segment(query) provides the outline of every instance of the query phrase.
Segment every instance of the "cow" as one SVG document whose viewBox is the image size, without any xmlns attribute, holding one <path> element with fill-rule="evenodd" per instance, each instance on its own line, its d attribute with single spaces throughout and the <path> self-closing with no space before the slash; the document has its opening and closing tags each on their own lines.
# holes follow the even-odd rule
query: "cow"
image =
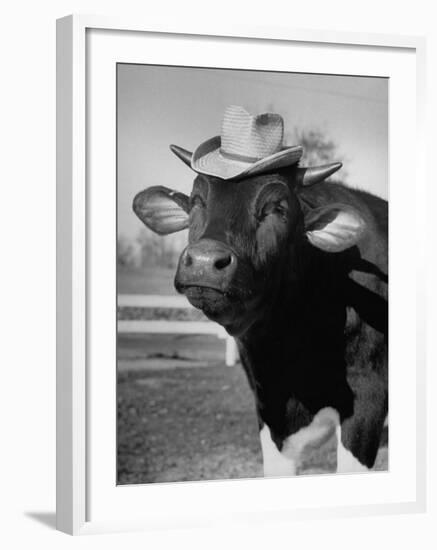
<svg viewBox="0 0 437 550">
<path fill-rule="evenodd" d="M 163 186 L 153 186 L 138 193 L 133 202 L 134 212 L 146 226 L 161 235 L 188 229 L 188 244 L 181 254 L 174 281 L 175 288 L 210 319 L 222 325 L 236 340 L 242 364 L 255 399 L 265 476 L 288 476 L 297 474 L 305 452 L 337 436 L 337 472 L 362 472 L 374 466 L 388 410 L 388 362 L 387 358 L 388 298 L 388 206 L 386 201 L 369 193 L 326 179 L 341 167 L 341 163 L 306 169 L 298 163 L 231 181 L 204 174 L 196 174 L 190 196 Z M 172 151 L 191 168 L 192 153 L 177 146 L 171 146 Z"/>
</svg>

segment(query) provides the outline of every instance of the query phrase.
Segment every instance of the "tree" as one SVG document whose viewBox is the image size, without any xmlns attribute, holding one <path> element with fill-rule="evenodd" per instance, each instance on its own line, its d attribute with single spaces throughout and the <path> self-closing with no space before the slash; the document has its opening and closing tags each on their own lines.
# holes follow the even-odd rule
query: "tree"
<svg viewBox="0 0 437 550">
<path fill-rule="evenodd" d="M 295 129 L 293 141 L 303 147 L 302 164 L 312 166 L 310 165 L 324 164 L 335 161 L 337 147 L 333 140 L 329 139 L 323 132 L 318 129 Z"/>
<path fill-rule="evenodd" d="M 340 161 L 344 161 L 344 157 L 339 153 L 337 144 L 320 129 L 307 129 L 295 128 L 293 137 L 286 142 L 301 145 L 303 148 L 303 154 L 300 163 L 303 166 L 316 166 Z M 343 181 L 347 174 L 343 168 L 341 173 Z"/>
<path fill-rule="evenodd" d="M 117 265 L 121 267 L 130 267 L 135 264 L 135 252 L 134 247 L 127 237 L 119 235 L 117 239 Z"/>
<path fill-rule="evenodd" d="M 136 239 L 136 243 L 139 249 L 140 261 L 141 266 L 174 268 L 177 264 L 180 253 L 184 246 L 181 242 L 187 235 L 176 235 L 160 236 L 145 228 L 141 228 Z"/>
</svg>

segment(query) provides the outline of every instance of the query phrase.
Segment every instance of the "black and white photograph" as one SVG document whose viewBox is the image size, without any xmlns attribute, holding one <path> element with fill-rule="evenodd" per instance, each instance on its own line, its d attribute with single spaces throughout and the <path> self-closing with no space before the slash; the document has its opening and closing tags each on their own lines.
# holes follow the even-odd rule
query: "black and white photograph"
<svg viewBox="0 0 437 550">
<path fill-rule="evenodd" d="M 118 63 L 117 68 L 117 335 L 117 481 L 119 485 L 331 474 L 357 474 L 389 470 L 388 247 L 388 78 Z"/>
<path fill-rule="evenodd" d="M 2 168 L 3 277 L 2 282 L 2 451 L 1 548 L 63 550 L 76 545 L 85 550 L 104 544 L 105 549 L 208 550 L 241 549 L 368 550 L 382 548 L 429 550 L 437 548 L 437 498 L 434 468 L 437 458 L 437 368 L 437 291 L 435 154 L 437 119 L 437 39 L 433 3 L 421 1 L 403 10 L 395 0 L 355 3 L 339 0 L 204 3 L 197 0 L 55 2 L 21 0 L 4 4 L 3 15 Z"/>
</svg>

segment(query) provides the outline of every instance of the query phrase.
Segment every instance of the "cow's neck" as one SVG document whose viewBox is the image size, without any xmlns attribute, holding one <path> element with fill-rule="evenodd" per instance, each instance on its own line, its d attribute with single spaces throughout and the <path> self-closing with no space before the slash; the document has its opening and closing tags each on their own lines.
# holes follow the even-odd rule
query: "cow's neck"
<svg viewBox="0 0 437 550">
<path fill-rule="evenodd" d="M 318 378 L 323 388 L 325 378 L 328 384 L 335 379 L 341 387 L 345 383 L 343 370 L 345 308 L 337 292 L 335 277 L 340 275 L 334 270 L 329 258 L 316 252 L 310 253 L 311 273 L 316 275 L 310 280 L 304 265 L 299 267 L 304 271 L 294 278 L 291 268 L 281 280 L 276 291 L 269 296 L 261 315 L 245 333 L 237 338 L 241 358 L 250 383 L 255 394 L 260 417 L 270 424 L 275 434 L 282 437 L 290 428 L 286 421 L 292 407 L 300 411 L 298 416 L 307 422 L 311 415 L 324 406 L 336 403 L 324 403 L 324 394 L 314 395 L 313 388 L 314 377 Z M 318 263 L 316 271 L 313 262 Z"/>
</svg>

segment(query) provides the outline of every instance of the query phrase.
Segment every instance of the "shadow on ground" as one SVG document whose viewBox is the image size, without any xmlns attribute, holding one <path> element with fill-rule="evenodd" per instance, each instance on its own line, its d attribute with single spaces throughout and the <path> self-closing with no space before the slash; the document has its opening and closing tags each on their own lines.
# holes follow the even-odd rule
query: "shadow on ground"
<svg viewBox="0 0 437 550">
<path fill-rule="evenodd" d="M 33 519 L 33 520 L 50 528 L 51 529 L 56 529 L 56 512 L 25 512 L 26 517 Z"/>
</svg>

